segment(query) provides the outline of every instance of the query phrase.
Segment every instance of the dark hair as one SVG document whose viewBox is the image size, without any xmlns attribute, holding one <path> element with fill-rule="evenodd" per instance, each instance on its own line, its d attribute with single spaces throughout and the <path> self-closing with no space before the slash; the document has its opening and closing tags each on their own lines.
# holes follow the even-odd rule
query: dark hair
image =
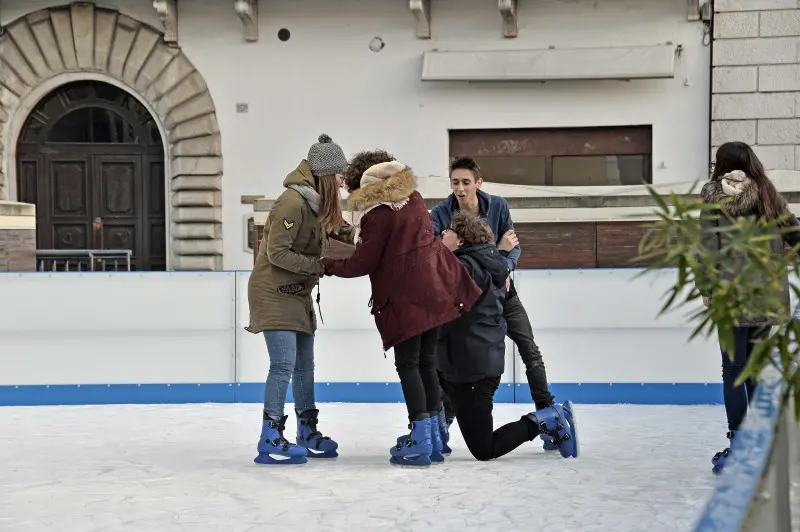
<svg viewBox="0 0 800 532">
<path fill-rule="evenodd" d="M 341 204 L 341 199 L 335 175 L 315 177 L 316 187 L 321 199 L 320 211 L 318 215 L 319 220 L 326 233 L 335 232 L 342 228 L 345 224 L 342 213 Z"/>
<path fill-rule="evenodd" d="M 469 170 L 473 175 L 475 181 L 482 179 L 481 168 L 473 158 L 464 156 L 465 157 L 457 157 L 450 165 L 450 175 L 454 170 L 459 169 Z"/>
<path fill-rule="evenodd" d="M 343 174 L 345 185 L 348 191 L 351 192 L 360 188 L 360 180 L 365 171 L 374 165 L 387 162 L 395 161 L 395 157 L 384 150 L 375 150 L 371 151 L 362 151 L 353 155 L 344 174 Z"/>
<path fill-rule="evenodd" d="M 460 211 L 454 214 L 451 222 L 450 229 L 455 232 L 458 237 L 466 243 L 475 244 L 495 243 L 493 232 L 487 222 L 481 217 Z"/>
<path fill-rule="evenodd" d="M 758 190 L 758 215 L 768 221 L 778 219 L 785 213 L 785 202 L 767 175 L 761 162 L 748 144 L 739 141 L 726 143 L 718 147 L 711 179 L 718 182 L 725 174 L 738 170 L 743 172 L 756 183 Z"/>
</svg>

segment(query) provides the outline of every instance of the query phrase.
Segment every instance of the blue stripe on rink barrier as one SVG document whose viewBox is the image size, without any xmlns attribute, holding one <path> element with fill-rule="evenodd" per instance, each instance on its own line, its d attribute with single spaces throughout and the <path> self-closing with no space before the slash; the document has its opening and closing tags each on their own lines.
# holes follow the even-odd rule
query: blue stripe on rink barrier
<svg viewBox="0 0 800 532">
<path fill-rule="evenodd" d="M 157 404 L 214 403 L 259 403 L 263 401 L 263 383 L 213 383 L 183 384 L 126 384 L 0 385 L 0 406 L 88 405 L 109 404 Z M 715 383 L 552 383 L 551 391 L 559 402 L 570 400 L 576 403 L 589 404 L 692 405 L 722 404 L 722 384 Z M 383 383 L 369 382 L 365 383 L 319 382 L 315 386 L 316 401 L 322 402 L 385 403 L 404 401 L 399 382 Z M 494 399 L 499 403 L 532 403 L 527 384 L 502 383 Z M 292 402 L 290 386 L 288 401 Z"/>
</svg>

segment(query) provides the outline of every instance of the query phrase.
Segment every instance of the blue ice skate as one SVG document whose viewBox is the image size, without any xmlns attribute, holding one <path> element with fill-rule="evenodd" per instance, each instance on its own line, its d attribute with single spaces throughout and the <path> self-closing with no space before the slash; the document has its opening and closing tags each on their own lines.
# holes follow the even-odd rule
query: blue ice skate
<svg viewBox="0 0 800 532">
<path fill-rule="evenodd" d="M 452 453 L 452 449 L 449 447 L 448 443 L 450 439 L 450 432 L 449 434 L 450 427 L 454 421 L 454 418 L 449 418 L 445 417 L 445 411 L 443 407 L 438 416 L 438 427 L 442 445 L 441 453 L 444 457 L 448 456 Z M 396 438 L 397 444 L 401 444 L 408 438 L 409 434 L 404 434 Z M 431 461 L 437 461 L 432 454 Z M 432 426 L 432 438 L 433 436 L 433 424 Z"/>
<path fill-rule="evenodd" d="M 539 436 L 543 443 L 543 449 L 548 452 L 553 451 L 557 451 L 558 447 L 554 442 L 553 438 L 541 432 Z"/>
<path fill-rule="evenodd" d="M 431 418 L 425 418 L 417 421 L 412 421 L 410 426 L 411 432 L 403 441 L 398 443 L 390 449 L 391 458 L 390 461 L 393 465 L 423 467 L 431 466 L 431 460 L 430 456 L 433 450 L 431 435 Z"/>
<path fill-rule="evenodd" d="M 438 413 L 434 413 L 430 418 L 431 430 L 432 451 L 430 455 L 430 459 L 432 463 L 441 463 L 445 461 L 445 458 L 443 454 L 443 441 L 439 421 Z"/>
<path fill-rule="evenodd" d="M 563 404 L 556 404 L 536 412 L 529 414 L 536 422 L 539 427 L 540 433 L 540 437 L 544 435 L 549 437 L 557 447 L 563 458 L 578 457 L 579 453 L 579 448 L 576 419 L 573 410 L 571 401 L 568 401 Z"/>
<path fill-rule="evenodd" d="M 725 464 L 731 452 L 731 448 L 734 444 L 734 439 L 738 431 L 729 431 L 726 436 L 731 441 L 730 446 L 721 451 L 716 453 L 712 459 L 712 474 L 718 475 L 722 473 L 725 467 Z"/>
<path fill-rule="evenodd" d="M 284 438 L 283 433 L 288 416 L 284 416 L 278 421 L 272 419 L 265 413 L 263 417 L 262 431 L 258 444 L 258 455 L 254 460 L 255 463 L 272 465 L 297 464 L 302 464 L 307 462 L 307 452 L 305 448 L 292 444 Z"/>
<path fill-rule="evenodd" d="M 317 430 L 318 416 L 318 409 L 312 409 L 301 413 L 297 413 L 297 437 L 296 441 L 297 445 L 307 449 L 307 456 L 310 458 L 334 458 L 338 457 L 338 443 L 326 436 Z"/>
</svg>

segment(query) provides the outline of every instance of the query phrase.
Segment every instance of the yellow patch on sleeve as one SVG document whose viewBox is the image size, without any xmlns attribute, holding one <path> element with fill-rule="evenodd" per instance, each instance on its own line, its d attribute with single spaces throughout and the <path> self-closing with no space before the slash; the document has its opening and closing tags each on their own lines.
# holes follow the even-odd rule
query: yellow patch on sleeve
<svg viewBox="0 0 800 532">
<path fill-rule="evenodd" d="M 289 220 L 285 218 L 283 220 L 283 224 L 286 230 L 290 230 L 295 224 L 294 222 L 287 221 Z"/>
</svg>

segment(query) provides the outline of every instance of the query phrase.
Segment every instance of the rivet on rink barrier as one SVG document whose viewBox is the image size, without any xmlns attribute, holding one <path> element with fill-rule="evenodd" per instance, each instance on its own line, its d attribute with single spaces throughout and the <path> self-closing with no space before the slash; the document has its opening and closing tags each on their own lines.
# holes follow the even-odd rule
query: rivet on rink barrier
<svg viewBox="0 0 800 532">
<path fill-rule="evenodd" d="M 170 387 L 171 385 L 172 384 L 167 384 L 167 387 Z"/>
</svg>

